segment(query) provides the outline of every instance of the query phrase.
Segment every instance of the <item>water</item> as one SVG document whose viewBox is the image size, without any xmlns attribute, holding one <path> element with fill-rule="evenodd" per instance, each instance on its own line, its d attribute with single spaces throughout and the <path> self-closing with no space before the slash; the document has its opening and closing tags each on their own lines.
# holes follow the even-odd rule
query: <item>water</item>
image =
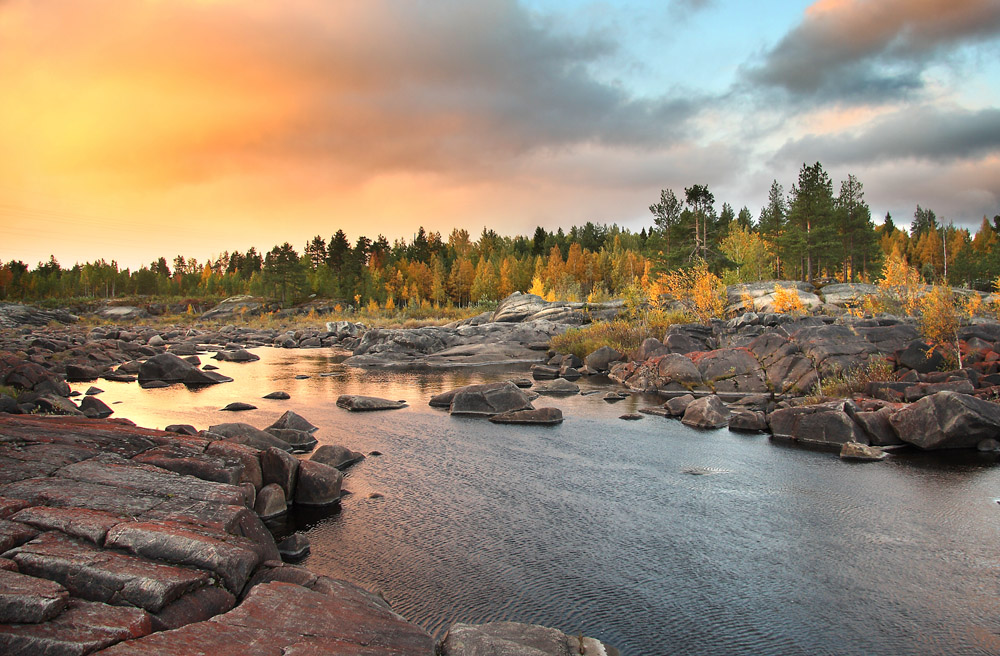
<svg viewBox="0 0 1000 656">
<path fill-rule="evenodd" d="M 98 383 L 118 414 L 150 427 L 189 422 L 200 428 L 226 421 L 245 421 L 263 428 L 290 408 L 319 426 L 320 443 L 340 443 L 362 452 L 382 451 L 350 469 L 343 486 L 351 492 L 338 513 L 298 513 L 289 519 L 310 537 L 313 552 L 304 563 L 313 570 L 381 591 L 397 611 L 439 636 L 452 622 L 481 622 L 504 619 L 542 624 L 603 639 L 629 656 L 673 654 L 1000 654 L 1000 505 L 1000 472 L 993 458 L 974 454 L 905 454 L 882 463 L 850 464 L 831 454 L 775 443 L 766 436 L 688 429 L 676 421 L 652 416 L 630 423 L 617 418 L 655 400 L 636 397 L 611 405 L 598 396 L 544 397 L 534 404 L 561 407 L 567 419 L 560 427 L 513 427 L 451 416 L 426 404 L 431 395 L 456 386 L 510 377 L 511 372 L 463 371 L 429 374 L 361 371 L 343 367 L 330 352 L 260 349 L 260 363 L 218 363 L 236 382 L 193 391 L 180 387 L 143 391 L 134 384 Z M 342 392 L 408 400 L 405 410 L 352 414 L 334 405 Z M 259 410 L 231 414 L 217 409 L 234 400 L 253 402 Z M 291 393 L 291 401 L 267 401 L 259 397 L 278 389 Z M 599 385 L 583 379 L 584 389 Z"/>
</svg>

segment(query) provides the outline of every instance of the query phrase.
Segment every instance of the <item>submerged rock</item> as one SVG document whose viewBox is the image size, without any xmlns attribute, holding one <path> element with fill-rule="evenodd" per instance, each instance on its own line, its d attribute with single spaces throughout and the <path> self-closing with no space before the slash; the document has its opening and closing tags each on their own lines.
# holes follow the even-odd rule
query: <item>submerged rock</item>
<svg viewBox="0 0 1000 656">
<path fill-rule="evenodd" d="M 351 465 L 361 461 L 365 458 L 364 454 L 349 449 L 343 446 L 337 445 L 321 445 L 309 459 L 318 462 L 343 470 Z"/>
<path fill-rule="evenodd" d="M 226 411 L 243 411 L 254 410 L 258 408 L 254 405 L 243 402 L 233 402 L 222 408 L 219 410 Z"/>
<path fill-rule="evenodd" d="M 455 624 L 450 627 L 440 646 L 441 656 L 618 656 L 617 650 L 592 638 L 580 636 L 570 636 L 556 629 L 535 625 L 504 621 L 477 625 Z"/>
<path fill-rule="evenodd" d="M 887 453 L 879 447 L 875 446 L 871 446 L 855 442 L 847 442 L 841 447 L 840 458 L 846 460 L 871 461 L 878 461 L 887 457 Z"/>
<path fill-rule="evenodd" d="M 336 406 L 352 411 L 372 411 L 398 409 L 407 407 L 406 401 L 400 400 L 389 400 L 376 397 L 357 395 L 342 395 L 337 399 Z"/>
<path fill-rule="evenodd" d="M 503 413 L 492 416 L 488 420 L 494 423 L 509 424 L 546 425 L 554 425 L 563 422 L 563 413 L 557 408 L 548 407 L 538 408 L 539 409 L 512 411 Z"/>
</svg>

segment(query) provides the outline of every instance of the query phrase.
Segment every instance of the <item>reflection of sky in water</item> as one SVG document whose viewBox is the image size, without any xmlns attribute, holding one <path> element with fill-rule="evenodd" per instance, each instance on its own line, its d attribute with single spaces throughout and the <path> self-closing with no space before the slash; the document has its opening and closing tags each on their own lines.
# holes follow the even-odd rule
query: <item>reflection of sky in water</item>
<svg viewBox="0 0 1000 656">
<path fill-rule="evenodd" d="M 904 454 L 878 464 L 846 464 L 830 454 L 770 441 L 766 436 L 688 429 L 676 421 L 651 416 L 632 423 L 617 418 L 655 400 L 636 396 L 612 405 L 597 396 L 542 397 L 534 405 L 561 407 L 567 420 L 559 427 L 513 427 L 449 415 L 426 404 L 431 395 L 460 385 L 524 375 L 526 371 L 457 370 L 431 373 L 368 371 L 343 367 L 329 351 L 256 350 L 263 360 L 249 364 L 215 363 L 236 381 L 193 391 L 180 386 L 146 391 L 136 385 L 97 381 L 117 414 L 149 427 L 188 422 L 200 429 L 219 422 L 244 421 L 262 428 L 292 409 L 320 427 L 316 439 L 365 452 L 382 451 L 348 470 L 343 487 L 351 491 L 338 514 L 295 512 L 292 518 L 313 542 L 307 567 L 383 592 L 398 611 L 439 635 L 451 622 L 507 619 L 556 626 L 574 635 L 580 630 L 619 646 L 624 654 L 932 654 L 1000 653 L 1000 595 L 998 591 L 1000 528 L 1000 473 L 991 457 L 972 454 Z M 343 392 L 408 400 L 406 410 L 352 414 L 334 405 Z M 258 410 L 234 413 L 218 411 L 233 400 L 253 403 Z M 289 392 L 291 400 L 272 401 L 259 398 L 276 389 Z M 719 471 L 702 477 L 682 473 L 691 466 Z M 605 389 L 600 381 L 581 379 L 581 387 Z"/>
</svg>

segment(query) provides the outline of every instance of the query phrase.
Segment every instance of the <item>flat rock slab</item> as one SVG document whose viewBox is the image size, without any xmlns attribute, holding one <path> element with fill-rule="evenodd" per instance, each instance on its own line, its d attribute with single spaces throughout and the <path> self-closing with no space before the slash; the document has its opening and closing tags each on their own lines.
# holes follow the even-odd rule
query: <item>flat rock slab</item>
<svg viewBox="0 0 1000 656">
<path fill-rule="evenodd" d="M 544 425 L 554 425 L 562 423 L 563 419 L 563 415 L 561 409 L 549 407 L 538 408 L 539 409 L 514 411 L 503 413 L 490 417 L 488 420 L 494 423 L 507 424 Z"/>
<path fill-rule="evenodd" d="M 188 447 L 178 444 L 172 444 L 156 447 L 135 457 L 132 461 L 154 466 L 180 474 L 184 474 L 204 480 L 238 486 L 244 470 L 241 460 L 203 453 L 200 449 Z"/>
<path fill-rule="evenodd" d="M 30 525 L 43 531 L 60 531 L 70 536 L 84 539 L 99 546 L 103 544 L 107 532 L 112 527 L 131 518 L 109 512 L 84 508 L 67 508 L 43 506 L 32 506 L 18 512 L 11 517 L 15 521 Z"/>
<path fill-rule="evenodd" d="M 1 554 L 36 537 L 39 533 L 36 529 L 16 521 L 0 520 L 0 554 Z"/>
<path fill-rule="evenodd" d="M 399 409 L 407 407 L 406 402 L 401 400 L 394 401 L 376 397 L 356 395 L 342 395 L 337 399 L 336 406 L 352 411 L 370 411 Z"/>
<path fill-rule="evenodd" d="M 434 653 L 434 640 L 425 632 L 374 601 L 366 594 L 352 586 L 321 577 L 310 589 L 293 583 L 273 582 L 257 584 L 237 608 L 204 622 L 188 625 L 176 630 L 157 633 L 128 643 L 123 643 L 103 652 L 102 656 L 145 656 L 149 654 L 164 656 L 226 656 L 230 655 L 273 656 L 280 654 L 323 654 L 407 656 L 412 655 L 428 656 Z"/>
<path fill-rule="evenodd" d="M 1 414 L 0 419 L 0 441 L 22 442 L 28 444 L 60 444 L 93 449 L 98 452 L 113 453 L 129 458 L 162 442 L 164 438 L 160 432 L 111 421 L 83 418 L 83 417 L 15 415 Z"/>
<path fill-rule="evenodd" d="M 201 480 L 149 465 L 145 465 L 113 456 L 100 456 L 100 457 L 70 465 L 59 470 L 58 476 L 84 482 L 102 484 L 164 497 L 179 496 L 208 501 L 239 505 L 245 503 L 245 492 L 237 486 Z"/>
<path fill-rule="evenodd" d="M 41 624 L 27 625 L 22 624 L 0 625 L 0 653 L 11 654 L 81 655 L 128 640 L 148 635 L 152 630 L 151 616 L 139 608 L 118 607 L 71 598 L 67 609 L 55 619 Z"/>
<path fill-rule="evenodd" d="M 226 534 L 208 535 L 183 524 L 168 522 L 131 522 L 117 525 L 109 531 L 105 542 L 106 546 L 118 548 L 146 557 L 208 570 L 219 576 L 232 593 L 239 594 L 250 575 L 261 560 L 260 549 L 251 540 Z"/>
<path fill-rule="evenodd" d="M 0 624 L 45 622 L 55 617 L 65 609 L 70 595 L 63 586 L 48 580 L 10 571 L 0 570 Z"/>
<path fill-rule="evenodd" d="M 75 597 L 117 605 L 135 606 L 154 612 L 188 592 L 208 584 L 211 577 L 208 572 L 168 565 L 113 551 L 98 549 L 89 543 L 66 537 L 56 532 L 49 532 L 9 553 L 22 573 L 58 582 Z"/>
<path fill-rule="evenodd" d="M 68 508 L 85 508 L 118 514 L 136 516 L 158 505 L 163 501 L 163 497 L 142 494 L 130 489 L 123 489 L 108 485 L 80 481 L 57 477 L 34 478 L 0 486 L 0 495 L 23 500 L 31 505 L 41 505 Z"/>
</svg>

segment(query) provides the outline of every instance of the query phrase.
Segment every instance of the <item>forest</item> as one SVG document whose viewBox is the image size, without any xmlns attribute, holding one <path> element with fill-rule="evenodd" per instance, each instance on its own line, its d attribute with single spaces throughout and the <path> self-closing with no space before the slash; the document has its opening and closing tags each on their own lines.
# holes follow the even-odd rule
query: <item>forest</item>
<svg viewBox="0 0 1000 656">
<path fill-rule="evenodd" d="M 202 261 L 179 254 L 169 262 L 165 256 L 134 271 L 103 259 L 65 268 L 53 257 L 32 268 L 17 259 L 0 265 L 0 300 L 28 301 L 136 296 L 224 297 L 245 294 L 271 297 L 289 305 L 311 296 L 338 300 L 346 307 L 457 306 L 500 300 L 514 291 L 532 292 L 551 300 L 598 302 L 639 290 L 648 292 L 662 273 L 704 266 L 727 284 L 774 279 L 792 279 L 823 283 L 879 280 L 886 259 L 898 258 L 920 273 L 924 281 L 991 291 L 1000 271 L 1000 215 L 983 219 L 975 233 L 938 218 L 933 210 L 916 205 L 908 230 L 898 229 L 889 213 L 876 226 L 864 197 L 863 183 L 850 174 L 837 189 L 819 162 L 803 167 L 788 191 L 775 179 L 770 188 L 766 205 L 757 212 L 718 202 L 706 184 L 694 184 L 678 193 L 666 188 L 649 208 L 651 224 L 638 232 L 591 222 L 552 232 L 538 226 L 533 235 L 503 236 L 485 226 L 477 239 L 464 229 L 454 228 L 447 237 L 420 227 L 411 240 L 359 236 L 353 246 L 342 228 L 328 238 L 317 234 L 299 250 L 287 242 L 267 250 L 227 251 Z"/>
</svg>

